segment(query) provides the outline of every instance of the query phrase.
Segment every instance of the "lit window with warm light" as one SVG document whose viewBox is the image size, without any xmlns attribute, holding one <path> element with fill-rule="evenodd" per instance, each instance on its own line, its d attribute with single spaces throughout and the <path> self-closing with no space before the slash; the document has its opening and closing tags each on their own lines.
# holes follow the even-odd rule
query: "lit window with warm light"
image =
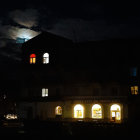
<svg viewBox="0 0 140 140">
<path fill-rule="evenodd" d="M 61 106 L 57 106 L 55 110 L 55 114 L 58 115 L 62 115 L 62 110 Z"/>
<path fill-rule="evenodd" d="M 113 105 L 112 105 L 110 110 L 111 112 L 111 120 L 114 121 L 120 121 L 121 119 L 121 107 L 119 105 L 115 104 Z"/>
<path fill-rule="evenodd" d="M 8 114 L 4 116 L 7 120 L 17 119 L 17 115 L 15 114 Z"/>
<path fill-rule="evenodd" d="M 36 55 L 35 54 L 31 54 L 30 57 L 30 64 L 35 64 L 36 62 Z"/>
<path fill-rule="evenodd" d="M 48 97 L 48 89 L 47 88 L 43 88 L 42 91 L 42 97 Z"/>
<path fill-rule="evenodd" d="M 74 118 L 83 118 L 84 116 L 84 109 L 82 105 L 78 104 L 79 105 L 75 105 L 74 110 Z"/>
<path fill-rule="evenodd" d="M 43 64 L 48 64 L 49 62 L 49 54 L 47 53 L 46 52 L 43 56 Z"/>
<path fill-rule="evenodd" d="M 138 95 L 138 86 L 131 86 L 131 94 L 134 95 Z"/>
<path fill-rule="evenodd" d="M 92 118 L 99 119 L 103 118 L 102 117 L 102 109 L 100 105 L 98 104 L 96 104 L 92 106 Z"/>
</svg>

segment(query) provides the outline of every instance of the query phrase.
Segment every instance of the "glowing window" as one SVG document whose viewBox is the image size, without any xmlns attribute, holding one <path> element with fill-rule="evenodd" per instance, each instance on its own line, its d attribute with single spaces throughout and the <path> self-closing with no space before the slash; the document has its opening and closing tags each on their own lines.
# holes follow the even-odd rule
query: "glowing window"
<svg viewBox="0 0 140 140">
<path fill-rule="evenodd" d="M 57 106 L 55 110 L 55 114 L 58 115 L 62 115 L 62 108 L 59 106 Z"/>
<path fill-rule="evenodd" d="M 49 62 L 49 54 L 47 53 L 46 52 L 43 56 L 43 64 L 48 64 Z"/>
<path fill-rule="evenodd" d="M 44 88 L 42 90 L 42 97 L 47 97 L 48 95 L 48 89 Z"/>
<path fill-rule="evenodd" d="M 131 94 L 133 95 L 137 95 L 138 93 L 138 86 L 131 86 Z"/>
<path fill-rule="evenodd" d="M 36 62 L 36 55 L 35 54 L 31 54 L 30 57 L 30 64 L 35 64 Z"/>
<path fill-rule="evenodd" d="M 110 111 L 111 109 L 111 120 L 114 121 L 120 121 L 121 119 L 121 109 L 119 105 L 115 104 L 113 106 L 112 104 Z"/>
<path fill-rule="evenodd" d="M 83 118 L 84 110 L 83 106 L 79 104 L 75 106 L 74 109 L 74 118 Z"/>
<path fill-rule="evenodd" d="M 17 115 L 15 114 L 8 114 L 5 116 L 4 117 L 9 120 L 16 119 L 17 119 Z"/>
<path fill-rule="evenodd" d="M 92 118 L 99 119 L 103 118 L 102 117 L 102 109 L 100 105 L 99 104 L 95 104 L 94 106 L 93 104 L 92 111 Z"/>
</svg>

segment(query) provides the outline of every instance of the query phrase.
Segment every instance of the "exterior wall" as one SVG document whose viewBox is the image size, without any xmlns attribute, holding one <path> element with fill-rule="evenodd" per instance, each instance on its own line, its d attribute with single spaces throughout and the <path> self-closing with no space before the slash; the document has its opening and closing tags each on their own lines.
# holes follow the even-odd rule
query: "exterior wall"
<svg viewBox="0 0 140 140">
<path fill-rule="evenodd" d="M 38 102 L 37 105 L 37 109 L 36 116 L 38 116 L 39 121 L 41 119 L 42 120 L 46 120 L 48 118 L 55 118 L 56 117 L 55 113 L 55 109 L 57 106 L 61 106 L 63 109 L 63 103 L 61 102 Z"/>
<path fill-rule="evenodd" d="M 23 119 L 28 119 L 26 118 L 30 119 L 34 119 L 36 114 L 36 103 L 32 102 L 20 102 L 20 104 L 17 104 L 18 109 L 17 114 L 18 114 L 18 118 Z"/>
<path fill-rule="evenodd" d="M 92 116 L 91 111 L 93 104 L 100 104 L 102 107 L 102 114 L 103 120 L 110 120 L 111 117 L 110 112 L 110 108 L 112 104 L 116 104 L 120 105 L 121 109 L 121 119 L 125 121 L 128 117 L 128 105 L 125 101 L 119 100 L 119 98 L 128 96 L 128 80 L 129 66 L 130 62 L 128 58 L 123 61 L 125 49 L 122 52 L 122 47 L 120 47 L 120 44 L 115 46 L 114 45 L 118 42 L 113 43 L 113 48 L 112 47 L 112 42 L 109 47 L 105 47 L 104 48 L 104 43 L 93 45 L 95 44 L 82 44 L 78 47 L 70 41 L 54 37 L 51 36 L 48 41 L 48 36 L 40 35 L 43 37 L 28 42 L 24 44 L 23 49 L 23 85 L 23 89 L 21 95 L 21 97 L 29 98 L 33 101 L 31 102 L 21 102 L 20 106 L 21 110 L 24 110 L 23 116 L 27 118 L 30 110 L 32 110 L 32 115 L 33 119 L 45 120 L 49 118 L 56 119 L 55 110 L 56 106 L 62 106 L 62 119 L 70 119 L 74 118 L 74 107 L 77 103 L 83 105 L 84 109 L 84 118 L 91 120 Z M 62 100 L 56 101 L 42 101 L 41 97 L 42 93 L 42 88 L 48 88 L 48 97 L 54 97 L 58 99 L 57 97 L 62 97 Z M 31 53 L 36 53 L 37 59 L 36 64 L 32 65 L 29 64 L 29 57 Z M 43 64 L 42 61 L 43 55 L 45 52 L 49 53 L 49 64 Z M 69 99 L 65 99 L 65 96 L 69 97 L 73 96 L 75 98 Z M 121 62 L 129 65 L 125 65 L 122 68 Z M 117 54 L 118 46 L 121 50 Z M 114 46 L 117 50 L 114 53 Z M 87 99 L 86 96 L 90 96 L 92 97 Z M 80 97 L 76 100 L 75 96 Z M 108 46 L 109 42 L 106 42 L 107 46 Z M 33 102 L 35 98 L 37 102 Z M 41 44 L 47 44 L 42 46 Z"/>
<path fill-rule="evenodd" d="M 63 117 L 66 118 L 72 118 L 73 114 L 72 116 L 73 112 L 72 107 L 72 101 L 68 100 L 67 103 L 65 100 L 63 111 L 63 115 L 64 113 Z"/>
<path fill-rule="evenodd" d="M 43 82 L 37 79 L 34 79 L 34 81 L 37 81 L 37 84 L 31 87 L 25 88 L 25 86 L 22 95 L 22 97 L 30 97 L 28 98 L 41 97 L 42 95 L 42 88 L 48 88 L 49 96 L 55 96 L 53 97 L 62 96 L 97 96 L 116 96 L 118 97 L 123 96 L 127 96 L 127 94 L 128 94 L 126 90 L 128 90 L 126 86 L 122 87 L 120 87 L 117 83 L 113 85 L 109 83 L 105 84 L 100 84 L 96 82 L 92 83 L 85 82 L 84 84 L 49 84 L 44 81 L 44 84 L 41 83 Z M 117 91 L 115 92 L 114 93 L 114 88 Z M 32 82 L 31 82 L 32 84 L 34 83 Z M 38 74 L 37 75 L 38 77 Z"/>
<path fill-rule="evenodd" d="M 79 104 L 83 106 L 84 110 L 84 115 L 83 119 L 89 121 L 98 120 L 102 120 L 103 122 L 110 121 L 111 121 L 111 110 L 110 110 L 112 105 L 115 104 L 119 105 L 121 108 L 121 121 L 127 121 L 128 117 L 128 106 L 127 104 L 122 102 L 123 103 L 112 101 L 98 101 L 82 100 L 81 101 L 75 100 L 69 100 L 67 101 L 46 102 L 39 102 L 25 103 L 20 106 L 20 110 L 24 109 L 26 109 L 27 112 L 23 114 L 22 110 L 21 113 L 20 114 L 24 116 L 22 117 L 28 118 L 29 116 L 27 115 L 30 107 L 31 109 L 32 107 L 32 115 L 33 119 L 44 120 L 51 119 L 55 119 L 56 117 L 55 110 L 57 106 L 61 106 L 62 108 L 62 114 L 61 119 L 64 120 L 80 120 L 74 118 L 74 109 L 75 105 Z M 102 109 L 102 119 L 93 119 L 92 116 L 92 107 L 94 104 L 98 104 L 101 105 Z M 23 110 L 24 111 L 26 110 Z"/>
</svg>

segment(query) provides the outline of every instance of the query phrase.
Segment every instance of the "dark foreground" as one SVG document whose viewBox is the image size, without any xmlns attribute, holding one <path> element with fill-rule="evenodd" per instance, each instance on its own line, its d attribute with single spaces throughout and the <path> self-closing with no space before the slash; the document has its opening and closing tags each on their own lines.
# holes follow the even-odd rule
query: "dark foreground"
<svg viewBox="0 0 140 140">
<path fill-rule="evenodd" d="M 125 123 L 121 124 L 109 123 L 103 123 L 83 122 L 58 122 L 49 122 L 29 121 L 25 121 L 20 125 L 15 126 L 9 125 L 1 126 L 0 133 L 1 136 L 5 138 L 9 137 L 12 138 L 20 140 L 21 139 L 32 139 L 30 138 L 41 140 L 46 140 L 52 138 L 72 138 L 77 137 L 81 138 L 82 137 L 84 138 L 85 136 L 88 140 L 89 139 L 99 138 L 97 139 L 105 138 L 111 139 L 118 138 L 128 138 L 132 137 L 133 138 L 138 136 L 140 132 L 139 131 L 139 124 L 129 124 Z"/>
</svg>

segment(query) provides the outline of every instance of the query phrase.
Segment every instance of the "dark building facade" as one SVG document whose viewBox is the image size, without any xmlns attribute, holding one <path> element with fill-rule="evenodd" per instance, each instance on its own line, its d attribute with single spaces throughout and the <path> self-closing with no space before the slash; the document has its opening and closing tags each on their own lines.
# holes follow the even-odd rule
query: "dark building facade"
<svg viewBox="0 0 140 140">
<path fill-rule="evenodd" d="M 28 119 L 49 120 L 47 119 L 57 120 L 78 121 L 76 120 L 84 121 L 121 122 L 125 122 L 137 116 L 134 112 L 136 109 L 134 102 L 139 99 L 139 95 L 138 91 L 139 85 L 138 81 L 139 77 L 138 53 L 136 49 L 139 42 L 133 39 L 119 39 L 111 40 L 76 43 L 68 39 L 46 32 L 45 32 L 30 40 L 23 44 L 22 49 L 22 81 L 22 87 L 20 96 L 20 100 L 18 104 L 18 113 L 20 118 Z"/>
</svg>

